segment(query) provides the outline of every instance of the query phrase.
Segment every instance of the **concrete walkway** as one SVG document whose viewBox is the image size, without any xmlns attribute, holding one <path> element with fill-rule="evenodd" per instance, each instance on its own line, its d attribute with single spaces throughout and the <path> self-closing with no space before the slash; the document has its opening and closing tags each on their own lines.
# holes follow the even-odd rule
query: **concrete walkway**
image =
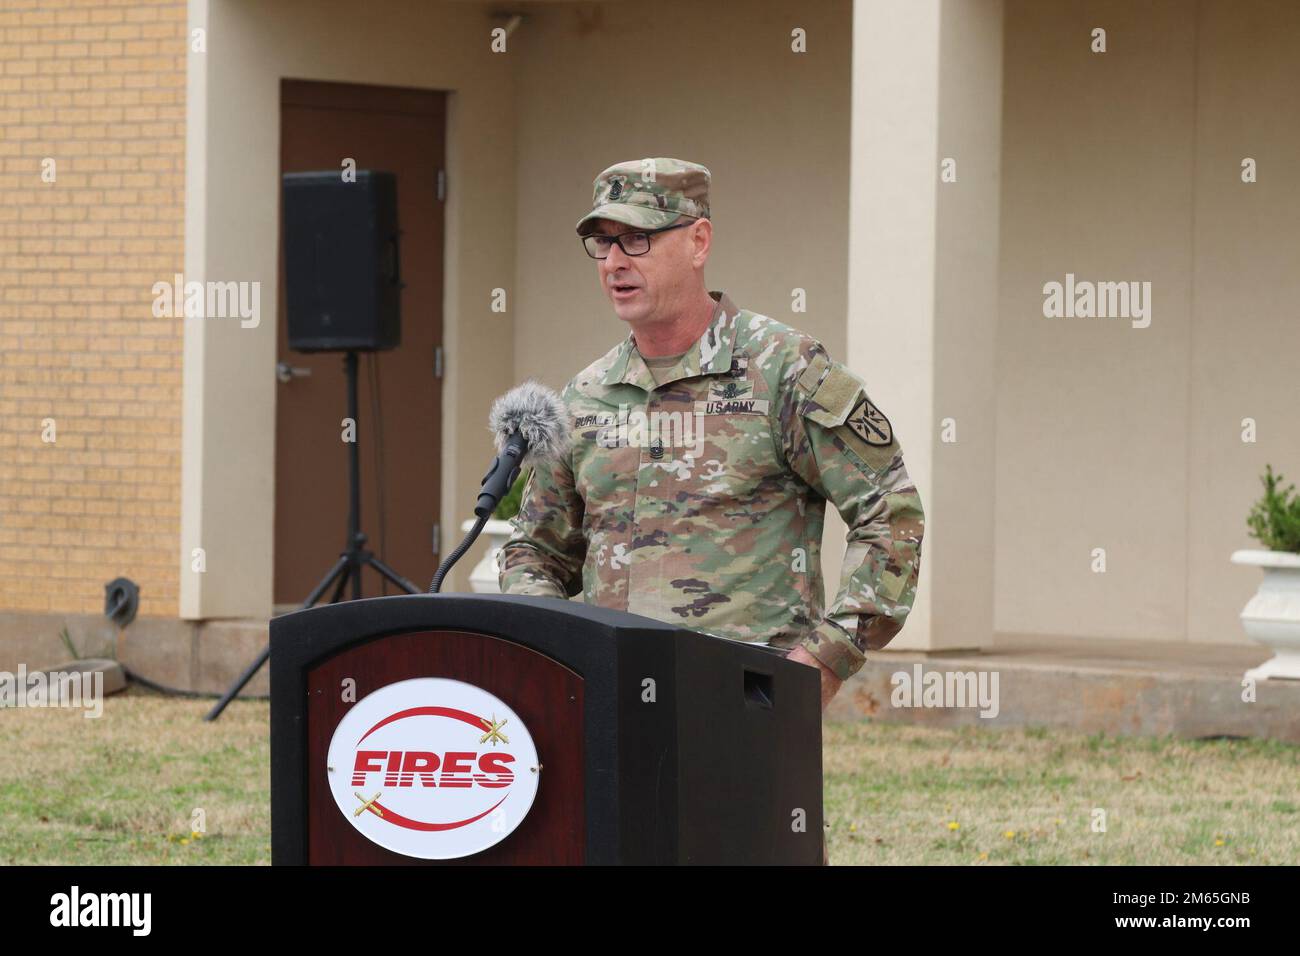
<svg viewBox="0 0 1300 956">
<path fill-rule="evenodd" d="M 1267 649 L 1246 643 L 1222 645 L 999 634 L 992 649 L 983 652 L 931 653 L 887 650 L 872 653 L 863 669 L 843 688 L 826 713 L 829 720 L 883 720 L 949 727 L 976 725 L 991 727 L 1051 726 L 1083 732 L 1131 735 L 1173 735 L 1184 738 L 1229 737 L 1263 737 L 1300 744 L 1300 681 L 1260 681 L 1254 685 L 1254 701 L 1244 700 L 1243 673 L 1271 656 Z"/>
</svg>

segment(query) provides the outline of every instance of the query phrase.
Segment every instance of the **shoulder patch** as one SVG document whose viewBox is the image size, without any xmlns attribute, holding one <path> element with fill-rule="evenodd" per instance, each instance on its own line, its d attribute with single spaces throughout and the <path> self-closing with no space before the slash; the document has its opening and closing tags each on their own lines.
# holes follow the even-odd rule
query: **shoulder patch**
<svg viewBox="0 0 1300 956">
<path fill-rule="evenodd" d="M 883 447 L 891 444 L 893 439 L 892 427 L 886 416 L 864 395 L 854 407 L 845 421 L 848 427 L 871 445 Z"/>
</svg>

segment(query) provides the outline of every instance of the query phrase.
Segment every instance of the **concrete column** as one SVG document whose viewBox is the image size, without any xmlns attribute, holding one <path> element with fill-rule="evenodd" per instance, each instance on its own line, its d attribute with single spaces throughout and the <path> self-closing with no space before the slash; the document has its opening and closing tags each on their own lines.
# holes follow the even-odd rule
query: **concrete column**
<svg viewBox="0 0 1300 956">
<path fill-rule="evenodd" d="M 188 53 L 187 104 L 185 282 L 227 281 L 256 282 L 260 291 L 260 320 L 247 328 L 240 319 L 185 318 L 183 407 L 180 614 L 183 619 L 269 617 L 272 605 L 272 532 L 275 446 L 276 248 L 278 197 L 278 77 L 241 70 L 238 56 L 228 48 L 237 18 L 228 5 L 189 0 L 189 23 L 226 43 L 210 42 L 207 52 Z M 194 549 L 203 549 L 204 572 L 194 571 Z"/>
<path fill-rule="evenodd" d="M 848 310 L 848 363 L 862 376 L 897 431 L 927 514 L 920 585 L 910 620 L 890 648 L 932 650 L 989 646 L 993 631 L 993 550 L 995 405 L 994 370 L 997 293 L 1003 12 L 1002 0 L 856 0 L 854 8 Z M 946 160 L 956 181 L 943 181 Z"/>
</svg>

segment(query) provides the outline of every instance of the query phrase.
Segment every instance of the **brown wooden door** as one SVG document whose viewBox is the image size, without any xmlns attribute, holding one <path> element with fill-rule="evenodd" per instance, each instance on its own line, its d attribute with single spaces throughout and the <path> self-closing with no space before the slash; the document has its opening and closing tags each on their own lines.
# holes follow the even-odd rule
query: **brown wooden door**
<svg viewBox="0 0 1300 956">
<path fill-rule="evenodd" d="M 361 479 L 361 528 L 375 554 L 419 587 L 426 587 L 438 564 L 434 531 L 440 501 L 441 381 L 437 351 L 442 344 L 443 204 L 437 188 L 445 150 L 445 93 L 434 91 L 287 80 L 282 83 L 281 172 L 342 170 L 344 159 L 355 159 L 357 170 L 389 171 L 396 176 L 401 250 L 401 346 L 395 350 L 360 354 L 357 429 Z M 347 514 L 347 446 L 342 439 L 346 400 L 343 353 L 293 353 L 287 346 L 282 251 L 278 316 L 278 362 L 310 372 L 277 384 L 276 490 L 274 600 L 277 605 L 299 605 L 331 567 L 345 545 Z M 372 571 L 364 571 L 364 596 L 398 593 Z"/>
</svg>

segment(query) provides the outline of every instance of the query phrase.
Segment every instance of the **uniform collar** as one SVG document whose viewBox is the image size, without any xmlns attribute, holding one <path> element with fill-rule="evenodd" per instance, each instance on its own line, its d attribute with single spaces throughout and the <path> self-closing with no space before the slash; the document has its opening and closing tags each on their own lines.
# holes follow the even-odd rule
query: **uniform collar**
<svg viewBox="0 0 1300 956">
<path fill-rule="evenodd" d="M 709 291 L 716 303 L 714 311 L 704 332 L 673 368 L 665 371 L 661 385 L 693 376 L 723 373 L 730 370 L 736 322 L 739 309 L 724 291 Z M 612 364 L 601 379 L 602 385 L 633 384 L 648 392 L 656 388 L 655 381 L 636 347 L 634 335 L 630 333 L 619 348 Z"/>
</svg>

